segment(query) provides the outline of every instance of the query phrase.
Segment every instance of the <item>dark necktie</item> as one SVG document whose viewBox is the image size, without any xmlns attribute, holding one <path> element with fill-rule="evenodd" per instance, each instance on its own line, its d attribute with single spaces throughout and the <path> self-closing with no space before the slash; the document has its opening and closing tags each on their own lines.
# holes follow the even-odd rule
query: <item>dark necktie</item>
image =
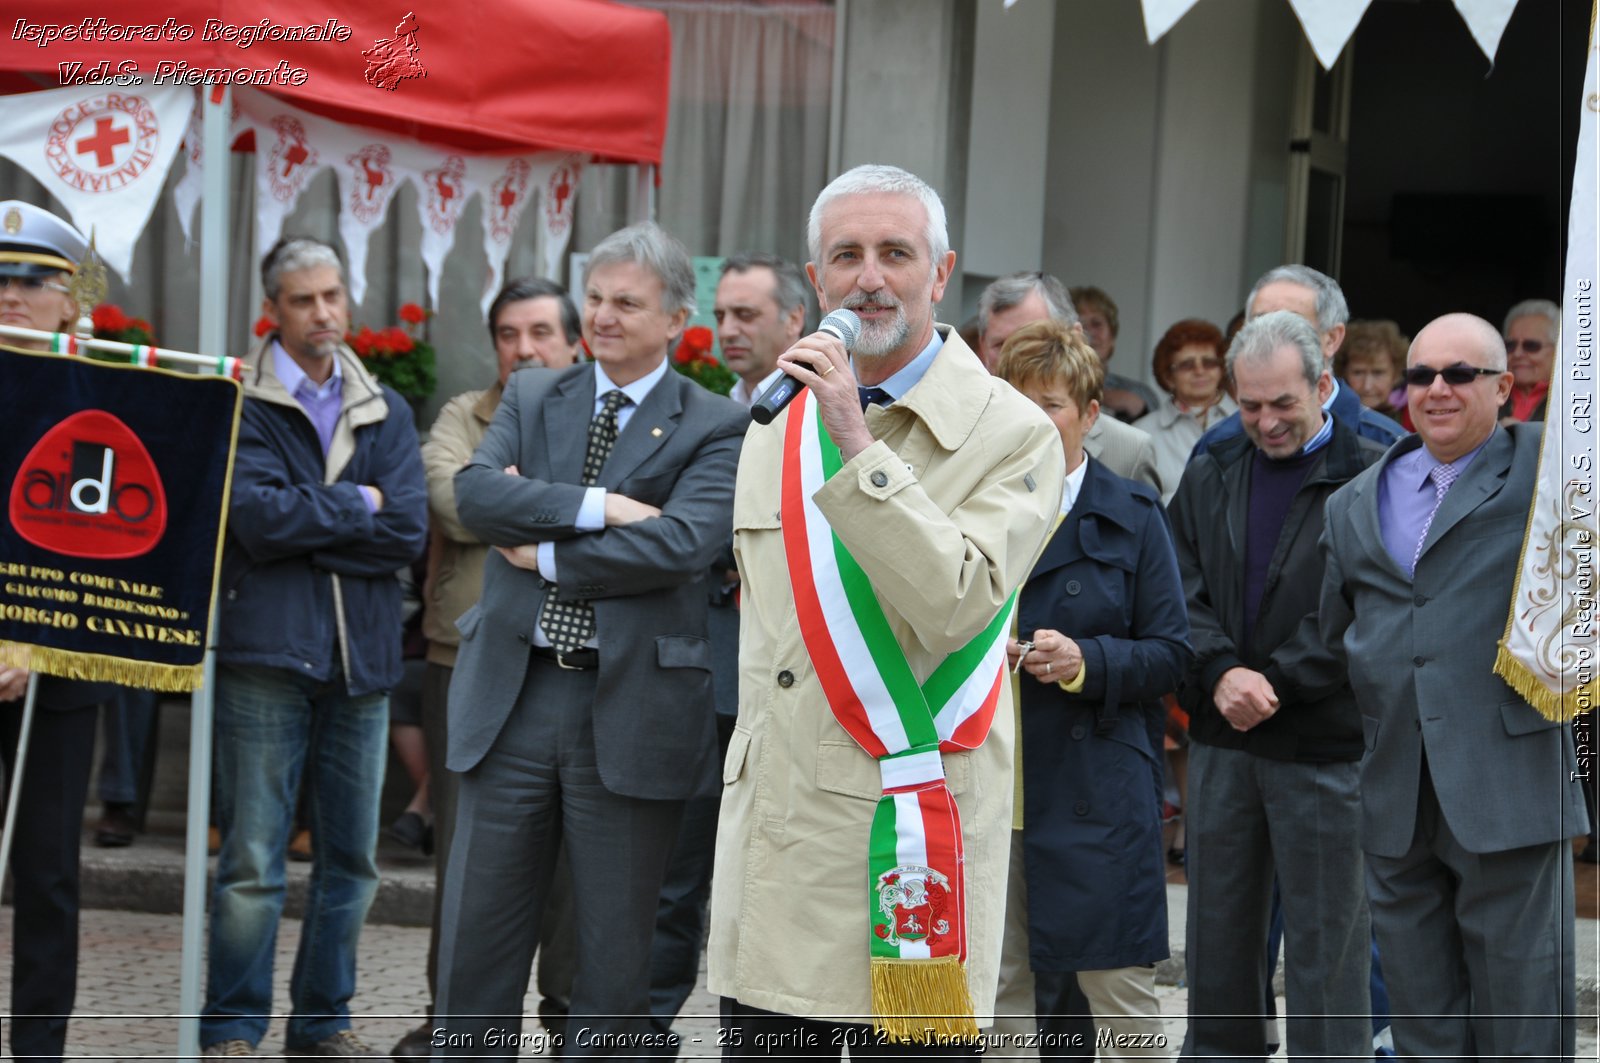
<svg viewBox="0 0 1600 1063">
<path fill-rule="evenodd" d="M 555 587 L 550 587 L 539 618 L 539 627 L 558 653 L 567 654 L 583 646 L 594 635 L 595 619 L 592 605 L 586 600 L 559 601 Z M 604 396 L 602 410 L 591 420 L 581 482 L 585 487 L 595 485 L 602 469 L 614 446 L 618 435 L 617 412 L 631 400 L 620 390 L 612 390 Z"/>
<path fill-rule="evenodd" d="M 1430 471 L 1429 478 L 1433 483 L 1436 495 L 1435 502 L 1426 519 L 1419 534 L 1411 567 L 1413 575 L 1429 530 L 1446 495 L 1459 473 L 1455 467 L 1445 464 L 1438 464 Z"/>
<path fill-rule="evenodd" d="M 885 406 L 891 404 L 894 400 L 893 396 L 883 389 L 878 387 L 858 387 L 863 413 L 871 405 L 875 404 Z"/>
</svg>

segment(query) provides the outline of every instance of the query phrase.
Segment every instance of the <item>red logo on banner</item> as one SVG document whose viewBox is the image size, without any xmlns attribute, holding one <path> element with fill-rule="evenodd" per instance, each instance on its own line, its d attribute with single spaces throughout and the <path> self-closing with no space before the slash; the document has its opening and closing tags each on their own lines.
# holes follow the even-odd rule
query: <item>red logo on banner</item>
<svg viewBox="0 0 1600 1063">
<path fill-rule="evenodd" d="M 290 203 L 298 196 L 319 156 L 316 148 L 306 145 L 306 135 L 302 122 L 290 116 L 282 115 L 273 118 L 271 123 L 277 134 L 277 140 L 270 153 L 268 171 L 273 196 L 281 202 Z"/>
<path fill-rule="evenodd" d="M 423 175 L 428 198 L 427 208 L 431 227 L 440 235 L 446 235 L 453 229 L 464 203 L 464 186 L 465 168 L 464 159 L 458 155 L 449 155 L 439 168 L 427 171 Z"/>
<path fill-rule="evenodd" d="M 490 227 L 493 238 L 500 243 L 508 242 L 512 236 L 530 185 L 531 166 L 525 159 L 513 158 L 508 163 L 505 173 L 491 185 L 491 202 L 485 207 L 490 213 Z"/>
<path fill-rule="evenodd" d="M 367 63 L 364 75 L 370 85 L 394 92 L 401 80 L 414 77 L 427 77 L 427 72 L 418 59 L 418 47 L 416 38 L 418 23 L 413 12 L 408 12 L 396 27 L 393 39 L 377 39 L 372 47 L 361 52 Z"/>
<path fill-rule="evenodd" d="M 9 517 L 19 536 L 35 546 L 69 556 L 111 559 L 138 557 L 154 548 L 166 530 L 167 507 L 163 485 L 147 449 L 125 422 L 102 410 L 77 412 L 54 426 L 30 451 L 10 492 Z"/>
<path fill-rule="evenodd" d="M 389 171 L 390 153 L 386 146 L 379 144 L 368 144 L 355 154 L 347 158 L 348 163 L 357 169 L 356 180 L 350 191 L 349 202 L 351 213 L 365 224 L 370 224 L 381 215 L 387 203 L 389 191 L 386 185 L 392 186 L 393 178 Z"/>
<path fill-rule="evenodd" d="M 546 186 L 544 203 L 546 215 L 546 226 L 551 235 L 559 239 L 563 237 L 571 225 L 573 212 L 573 200 L 580 168 L 575 162 L 565 162 L 554 170 Z"/>
<path fill-rule="evenodd" d="M 147 171 L 154 160 L 160 139 L 157 114 L 145 98 L 132 94 L 110 93 L 74 103 L 59 115 L 49 127 L 44 153 L 52 170 L 64 183 L 81 192 L 102 193 L 127 187 Z"/>
</svg>

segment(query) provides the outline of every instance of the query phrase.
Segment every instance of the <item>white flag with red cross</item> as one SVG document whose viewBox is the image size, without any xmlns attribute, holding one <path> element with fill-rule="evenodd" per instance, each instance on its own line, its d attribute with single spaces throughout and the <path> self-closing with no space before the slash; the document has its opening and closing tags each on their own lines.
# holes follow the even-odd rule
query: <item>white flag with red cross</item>
<svg viewBox="0 0 1600 1063">
<path fill-rule="evenodd" d="M 126 280 L 135 247 L 190 123 L 194 90 L 181 86 L 137 86 L 126 88 L 94 86 L 63 88 L 6 96 L 6 121 L 0 125 L 0 154 L 25 169 L 65 207 L 75 225 L 86 234 L 93 233 L 97 253 Z"/>
</svg>

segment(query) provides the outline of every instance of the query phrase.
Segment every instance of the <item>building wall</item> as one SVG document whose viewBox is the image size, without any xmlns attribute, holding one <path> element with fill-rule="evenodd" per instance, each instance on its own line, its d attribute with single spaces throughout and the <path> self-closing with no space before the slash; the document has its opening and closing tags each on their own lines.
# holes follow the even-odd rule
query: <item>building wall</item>
<svg viewBox="0 0 1600 1063">
<path fill-rule="evenodd" d="M 1152 381 L 1148 363 L 1155 341 L 1175 320 L 1196 315 L 1225 325 L 1256 275 L 1281 256 L 1288 113 L 1298 29 L 1282 0 L 1215 0 L 1195 6 L 1154 48 L 1146 42 L 1140 5 L 1063 2 L 1056 9 L 1044 267 L 1070 284 L 1094 284 L 1106 290 L 1119 305 L 1121 325 L 1115 368 L 1126 375 Z"/>
<path fill-rule="evenodd" d="M 939 192 L 946 208 L 952 247 L 960 253 L 964 245 L 968 146 L 976 7 L 970 0 L 844 0 L 839 9 L 846 21 L 843 39 L 839 139 L 839 173 L 864 162 L 897 165 L 923 178 Z M 963 305 L 963 285 L 959 266 L 945 294 L 939 320 L 960 322 L 954 311 Z"/>
</svg>

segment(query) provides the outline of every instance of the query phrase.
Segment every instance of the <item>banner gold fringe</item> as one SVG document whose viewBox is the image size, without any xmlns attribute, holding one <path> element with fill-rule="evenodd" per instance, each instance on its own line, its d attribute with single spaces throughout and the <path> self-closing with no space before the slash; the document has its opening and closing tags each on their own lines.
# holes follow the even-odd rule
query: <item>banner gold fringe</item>
<svg viewBox="0 0 1600 1063">
<path fill-rule="evenodd" d="M 1600 694 L 1600 683 L 1595 678 L 1562 694 L 1551 689 L 1519 659 L 1513 655 L 1502 639 L 1499 646 L 1493 671 L 1502 678 L 1545 718 L 1554 722 L 1568 722 L 1580 713 L 1593 709 Z"/>
<path fill-rule="evenodd" d="M 957 956 L 948 956 L 931 959 L 900 959 L 873 957 L 870 962 L 875 1029 L 895 1041 L 927 1044 L 976 1039 L 979 1033 L 969 992 L 965 968 Z"/>
<path fill-rule="evenodd" d="M 183 693 L 195 691 L 202 685 L 203 669 L 201 665 L 171 665 L 13 642 L 0 642 L 0 664 L 68 679 L 116 683 L 133 687 Z"/>
</svg>

